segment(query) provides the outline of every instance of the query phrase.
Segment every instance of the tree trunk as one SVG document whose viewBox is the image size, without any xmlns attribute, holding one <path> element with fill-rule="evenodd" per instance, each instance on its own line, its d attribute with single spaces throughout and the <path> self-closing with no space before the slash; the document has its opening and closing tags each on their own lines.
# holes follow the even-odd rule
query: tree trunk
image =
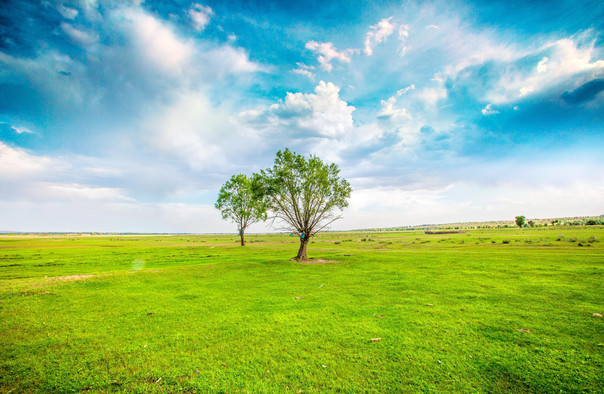
<svg viewBox="0 0 604 394">
<path fill-rule="evenodd" d="M 308 239 L 306 238 L 300 240 L 300 247 L 297 255 L 296 258 L 297 259 L 301 261 L 306 260 L 308 260 L 306 250 L 307 252 L 307 249 Z"/>
<path fill-rule="evenodd" d="M 240 232 L 241 244 L 241 246 L 245 246 L 245 244 L 244 233 L 242 232 Z"/>
</svg>

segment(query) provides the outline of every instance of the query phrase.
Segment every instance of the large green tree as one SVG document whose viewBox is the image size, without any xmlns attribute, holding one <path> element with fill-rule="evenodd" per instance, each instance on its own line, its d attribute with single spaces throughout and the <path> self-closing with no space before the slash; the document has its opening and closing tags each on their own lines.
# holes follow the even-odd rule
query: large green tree
<svg viewBox="0 0 604 394">
<path fill-rule="evenodd" d="M 525 216 L 516 216 L 515 218 L 515 222 L 518 227 L 521 228 L 524 226 L 525 222 Z"/>
<path fill-rule="evenodd" d="M 307 260 L 307 248 L 310 238 L 341 217 L 342 210 L 348 206 L 348 199 L 352 191 L 350 184 L 339 175 L 340 171 L 337 165 L 324 163 L 321 159 L 316 156 L 311 155 L 308 159 L 301 155 L 286 149 L 277 153 L 273 167 L 262 171 L 256 179 L 261 180 L 255 185 L 262 185 L 262 190 L 258 194 L 268 197 L 270 202 L 269 208 L 273 221 L 277 221 L 283 225 L 282 229 L 294 232 L 300 236 L 300 245 L 296 259 L 301 260 Z"/>
<path fill-rule="evenodd" d="M 221 188 L 219 194 L 215 207 L 220 210 L 223 219 L 232 221 L 237 224 L 237 228 L 241 241 L 241 246 L 245 245 L 244 231 L 252 224 L 267 219 L 267 206 L 268 198 L 256 195 L 254 192 L 253 180 L 242 174 L 238 174 L 231 177 Z"/>
</svg>

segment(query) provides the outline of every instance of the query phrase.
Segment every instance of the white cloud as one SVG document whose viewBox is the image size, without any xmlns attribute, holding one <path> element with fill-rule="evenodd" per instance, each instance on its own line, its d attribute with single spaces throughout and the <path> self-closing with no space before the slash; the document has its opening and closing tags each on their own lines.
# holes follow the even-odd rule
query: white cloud
<svg viewBox="0 0 604 394">
<path fill-rule="evenodd" d="M 95 232 L 148 232 L 199 233 L 204 232 L 236 234 L 236 227 L 231 223 L 222 220 L 219 212 L 210 204 L 160 203 L 135 203 L 126 201 L 106 202 L 99 201 L 57 202 L 50 202 L 44 203 L 24 201 L 12 201 L 4 202 L 0 201 L 0 212 L 3 212 L 3 230 L 22 231 L 32 231 Z M 253 225 L 249 231 L 267 231 L 264 225 Z"/>
<path fill-rule="evenodd" d="M 538 63 L 537 67 L 537 71 L 538 73 L 542 73 L 547 71 L 547 62 L 549 61 L 548 57 L 545 57 Z"/>
<path fill-rule="evenodd" d="M 411 90 L 414 90 L 415 88 L 415 84 L 412 84 L 402 89 L 399 89 L 397 92 L 397 96 L 400 96 L 405 94 Z"/>
<path fill-rule="evenodd" d="M 6 181 L 23 179 L 27 177 L 42 175 L 49 171 L 57 170 L 62 167 L 61 163 L 55 160 L 45 157 L 32 155 L 23 150 L 10 147 L 0 141 L 0 180 Z"/>
<path fill-rule="evenodd" d="M 192 24 L 195 30 L 200 31 L 204 30 L 209 23 L 211 17 L 214 13 L 210 6 L 204 6 L 197 3 L 192 5 L 188 12 Z"/>
<path fill-rule="evenodd" d="M 63 5 L 58 5 L 57 8 L 58 11 L 63 17 L 64 18 L 72 20 L 79 14 L 78 10 L 73 8 L 67 7 Z"/>
<path fill-rule="evenodd" d="M 401 43 L 400 47 L 398 51 L 399 55 L 404 56 L 409 50 L 410 49 L 407 44 L 407 40 L 409 36 L 409 29 L 410 29 L 408 25 L 403 25 L 399 26 L 399 40 Z"/>
<path fill-rule="evenodd" d="M 301 63 L 297 63 L 298 68 L 292 70 L 292 72 L 297 74 L 300 75 L 305 76 L 314 81 L 315 75 L 314 77 L 314 73 L 310 70 L 314 70 L 315 66 L 309 66 Z"/>
<path fill-rule="evenodd" d="M 597 59 L 593 41 L 589 39 L 591 32 L 587 32 L 582 36 L 558 40 L 554 42 L 547 43 L 537 48 L 517 53 L 512 59 L 502 62 L 502 67 L 501 77 L 492 89 L 487 91 L 483 99 L 490 102 L 500 104 L 512 102 L 518 98 L 530 94 L 535 94 L 565 83 L 571 78 L 589 78 L 596 74 L 604 73 L 604 60 Z M 519 68 L 518 64 L 536 56 L 541 56 L 541 60 L 533 67 L 526 69 Z"/>
<path fill-rule="evenodd" d="M 82 47 L 87 47 L 94 44 L 98 42 L 99 38 L 97 34 L 93 32 L 87 32 L 83 30 L 80 30 L 72 26 L 71 24 L 63 22 L 61 24 L 61 28 L 63 31 L 69 38 L 72 42 Z"/>
<path fill-rule="evenodd" d="M 4 200 L 51 201 L 132 201 L 132 199 L 125 196 L 120 188 L 84 184 L 70 181 L 70 178 L 81 178 L 86 172 L 74 166 L 69 158 L 55 158 L 34 155 L 24 150 L 10 147 L 0 142 L 0 184 L 4 186 L 0 188 L 0 201 Z"/>
<path fill-rule="evenodd" d="M 10 127 L 15 133 L 20 134 L 35 134 L 34 132 L 28 129 L 23 127 L 19 127 L 12 125 Z"/>
<path fill-rule="evenodd" d="M 191 92 L 182 95 L 167 105 L 153 108 L 153 113 L 148 114 L 142 126 L 145 131 L 147 142 L 154 150 L 168 154 L 173 158 L 197 170 L 202 170 L 211 165 L 226 165 L 226 159 L 221 148 L 218 143 L 229 134 L 228 125 L 228 115 L 222 110 L 213 106 L 205 96 Z"/>
<path fill-rule="evenodd" d="M 500 112 L 492 108 L 492 104 L 487 104 L 481 111 L 483 115 L 487 116 L 497 114 Z"/>
<path fill-rule="evenodd" d="M 407 111 L 405 108 L 395 108 L 396 98 L 391 96 L 388 100 L 381 100 L 381 104 L 382 108 L 381 112 L 378 114 L 378 118 L 390 119 L 394 120 L 402 118 L 411 119 L 411 115 Z"/>
<path fill-rule="evenodd" d="M 521 88 L 519 93 L 521 97 L 529 94 L 534 91 L 534 87 L 532 86 L 526 86 Z"/>
<path fill-rule="evenodd" d="M 245 50 L 241 48 L 236 48 L 229 45 L 225 45 L 218 48 L 210 50 L 199 57 L 206 60 L 210 66 L 208 71 L 212 70 L 215 74 L 222 75 L 241 73 L 265 72 L 266 68 L 249 60 L 249 57 Z"/>
<path fill-rule="evenodd" d="M 395 26 L 391 21 L 392 17 L 388 18 L 385 18 L 379 21 L 376 25 L 370 26 L 369 30 L 366 35 L 365 42 L 365 46 L 364 50 L 366 55 L 368 56 L 372 55 L 375 47 L 383 42 L 394 32 Z M 408 31 L 403 31 L 408 34 Z"/>
<path fill-rule="evenodd" d="M 299 68 L 291 70 L 293 73 L 307 77 L 312 80 L 316 79 L 315 78 L 314 74 L 310 71 L 307 69 Z"/>
<path fill-rule="evenodd" d="M 193 43 L 182 39 L 176 35 L 171 26 L 157 19 L 139 8 L 120 8 L 112 12 L 112 17 L 118 27 L 122 29 L 136 53 L 135 56 L 140 57 L 143 62 L 152 64 L 160 70 L 166 72 L 181 71 L 189 62 L 194 52 Z"/>
<path fill-rule="evenodd" d="M 416 97 L 428 107 L 433 107 L 441 100 L 445 99 L 447 96 L 447 91 L 441 82 L 438 87 L 427 87 L 420 90 L 416 93 Z"/>
<path fill-rule="evenodd" d="M 45 201 L 51 201 L 55 200 L 64 201 L 136 201 L 133 199 L 125 196 L 122 190 L 115 188 L 90 186 L 81 184 L 47 183 L 45 182 L 36 184 L 36 190 L 39 195 Z"/>
<path fill-rule="evenodd" d="M 351 55 L 355 52 L 349 49 L 342 51 L 338 51 L 331 42 L 320 43 L 315 41 L 310 41 L 306 43 L 306 48 L 313 51 L 318 55 L 317 58 L 323 69 L 327 71 L 332 71 L 333 66 L 330 62 L 334 59 L 344 63 L 351 63 Z"/>
<path fill-rule="evenodd" d="M 262 110 L 241 112 L 240 117 L 243 122 L 265 130 L 270 133 L 282 137 L 285 132 L 291 135 L 299 135 L 304 138 L 320 137 L 333 138 L 341 136 L 353 128 L 352 112 L 356 109 L 339 98 L 339 88 L 330 82 L 321 81 L 316 87 L 314 94 L 296 93 L 287 93 L 284 101 L 272 105 Z"/>
</svg>

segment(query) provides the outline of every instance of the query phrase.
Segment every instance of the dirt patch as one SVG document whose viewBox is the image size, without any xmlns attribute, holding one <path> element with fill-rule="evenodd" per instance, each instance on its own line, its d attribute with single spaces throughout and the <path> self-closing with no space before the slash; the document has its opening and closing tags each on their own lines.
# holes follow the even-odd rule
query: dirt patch
<svg viewBox="0 0 604 394">
<path fill-rule="evenodd" d="M 84 274 L 80 275 L 72 275 L 66 276 L 54 277 L 46 278 L 47 281 L 72 281 L 83 280 L 91 278 L 95 276 L 96 275 L 88 274 Z"/>
<path fill-rule="evenodd" d="M 310 259 L 308 260 L 303 260 L 298 262 L 301 264 L 336 264 L 341 262 L 339 261 L 332 260 L 316 259 Z M 292 261 L 296 261 L 294 258 Z"/>
</svg>

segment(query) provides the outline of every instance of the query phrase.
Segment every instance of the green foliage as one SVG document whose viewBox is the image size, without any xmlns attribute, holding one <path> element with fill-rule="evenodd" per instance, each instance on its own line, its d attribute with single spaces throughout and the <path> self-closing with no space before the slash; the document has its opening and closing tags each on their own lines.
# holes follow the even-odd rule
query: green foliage
<svg viewBox="0 0 604 394">
<path fill-rule="evenodd" d="M 277 153 L 273 167 L 262 171 L 255 179 L 260 186 L 256 189 L 258 195 L 267 197 L 270 201 L 270 208 L 273 218 L 284 225 L 283 229 L 305 235 L 301 240 L 301 246 L 297 258 L 306 259 L 305 245 L 311 237 L 319 232 L 341 217 L 342 210 L 348 206 L 348 199 L 352 191 L 349 182 L 339 176 L 339 167 L 335 164 L 325 164 L 318 156 L 311 155 L 308 159 L 301 155 L 286 149 Z"/>
<path fill-rule="evenodd" d="M 520 228 L 524 226 L 525 224 L 525 216 L 516 216 L 515 218 L 515 222 L 518 227 Z"/>
<path fill-rule="evenodd" d="M 243 245 L 243 234 L 250 225 L 257 222 L 266 220 L 267 216 L 268 200 L 259 196 L 254 193 L 255 189 L 253 179 L 241 174 L 231 176 L 231 178 L 221 187 L 215 207 L 220 210 L 223 219 L 232 221 L 237 224 L 237 229 L 242 238 Z"/>
</svg>

